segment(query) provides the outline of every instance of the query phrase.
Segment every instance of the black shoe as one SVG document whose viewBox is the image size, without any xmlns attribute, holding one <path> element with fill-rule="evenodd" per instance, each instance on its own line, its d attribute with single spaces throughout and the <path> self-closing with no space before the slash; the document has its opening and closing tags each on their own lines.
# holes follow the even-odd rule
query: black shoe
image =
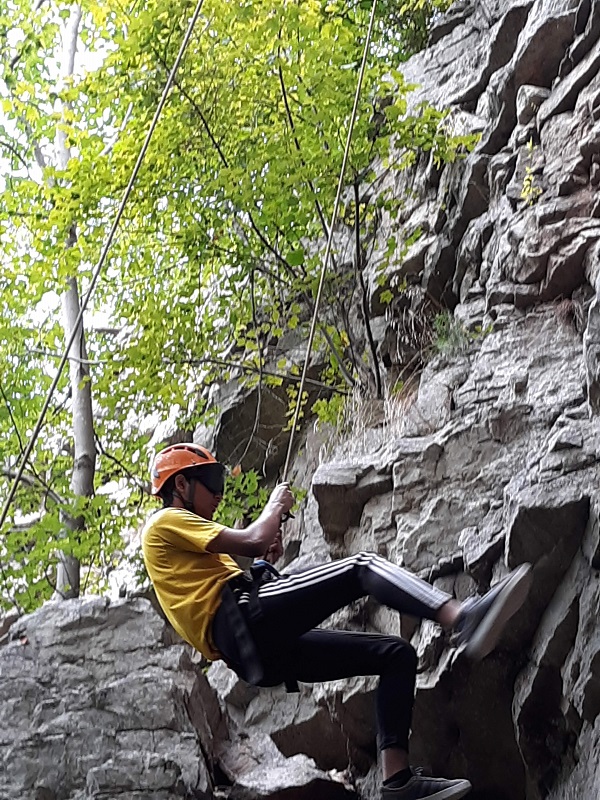
<svg viewBox="0 0 600 800">
<path fill-rule="evenodd" d="M 462 798 L 471 791 L 471 783 L 464 779 L 457 779 L 451 780 L 447 779 L 426 777 L 417 773 L 412 776 L 406 784 L 399 788 L 383 787 L 382 792 L 382 800 L 446 800 Z"/>
<path fill-rule="evenodd" d="M 494 649 L 505 625 L 524 603 L 532 582 L 532 569 L 530 564 L 523 564 L 494 586 L 482 598 L 471 598 L 464 602 L 452 641 L 457 647 L 466 644 L 465 653 L 476 661 L 482 659 Z"/>
</svg>

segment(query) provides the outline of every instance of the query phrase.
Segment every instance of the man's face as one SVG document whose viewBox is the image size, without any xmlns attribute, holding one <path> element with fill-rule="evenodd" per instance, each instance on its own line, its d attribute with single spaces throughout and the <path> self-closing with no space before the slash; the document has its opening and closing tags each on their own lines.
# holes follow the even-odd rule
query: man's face
<svg viewBox="0 0 600 800">
<path fill-rule="evenodd" d="M 189 470 L 183 471 L 176 475 L 173 496 L 173 506 L 180 508 L 186 508 L 204 519 L 212 520 L 215 512 L 223 497 L 225 482 L 225 468 L 220 464 L 210 464 L 195 470 Z"/>
<path fill-rule="evenodd" d="M 222 499 L 222 494 L 215 494 L 205 486 L 196 478 L 191 478 L 191 488 L 189 489 L 192 507 L 193 512 L 204 519 L 212 520 L 215 512 Z"/>
</svg>

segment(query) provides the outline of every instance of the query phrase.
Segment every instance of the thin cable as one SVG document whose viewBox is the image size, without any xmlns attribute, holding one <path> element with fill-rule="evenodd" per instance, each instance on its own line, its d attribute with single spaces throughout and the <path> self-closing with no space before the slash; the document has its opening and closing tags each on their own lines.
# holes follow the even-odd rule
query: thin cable
<svg viewBox="0 0 600 800">
<path fill-rule="evenodd" d="M 26 464 L 41 430 L 46 414 L 68 358 L 72 346 L 78 334 L 82 319 L 104 264 L 115 234 L 151 140 L 183 56 L 191 38 L 196 23 L 205 0 L 198 0 L 196 7 L 172 68 L 146 138 L 142 146 L 119 208 L 103 248 L 97 265 L 94 270 L 89 287 L 82 301 L 80 310 L 65 348 L 54 379 L 48 393 L 39 417 L 22 458 L 9 494 L 0 516 L 0 528 L 4 525 L 18 486 L 24 472 Z M 13 604 L 19 609 L 13 598 Z"/>
<path fill-rule="evenodd" d="M 282 476 L 282 480 L 286 481 L 290 462 L 294 438 L 299 418 L 305 381 L 317 323 L 317 317 L 323 289 L 325 276 L 331 251 L 335 224 L 338 214 L 345 174 L 360 97 L 374 23 L 377 0 L 373 0 L 369 24 L 364 47 L 363 55 L 348 132 L 343 159 L 331 221 L 315 304 L 301 381 L 299 388 L 284 468 Z"/>
</svg>

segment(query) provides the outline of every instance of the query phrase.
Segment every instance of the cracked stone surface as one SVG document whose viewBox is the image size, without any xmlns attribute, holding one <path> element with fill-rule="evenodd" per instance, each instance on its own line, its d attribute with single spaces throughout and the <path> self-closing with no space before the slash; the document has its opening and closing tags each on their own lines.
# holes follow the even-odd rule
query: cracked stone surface
<svg viewBox="0 0 600 800">
<path fill-rule="evenodd" d="M 365 279 L 378 353 L 390 386 L 414 360 L 440 305 L 451 312 L 451 337 L 435 342 L 417 381 L 383 408 L 365 408 L 360 432 L 346 440 L 307 430 L 291 478 L 310 492 L 286 531 L 284 568 L 294 570 L 362 550 L 375 550 L 461 599 L 482 591 L 524 560 L 534 564 L 532 592 L 493 654 L 477 665 L 468 661 L 430 621 L 421 625 L 365 599 L 334 615 L 326 625 L 402 634 L 411 640 L 421 658 L 411 745 L 412 760 L 439 774 L 464 775 L 474 783 L 473 800 L 589 800 L 600 796 L 600 494 L 600 4 L 591 0 L 465 0 L 437 19 L 429 47 L 405 64 L 406 81 L 418 84 L 410 106 L 425 99 L 449 109 L 453 132 L 482 134 L 473 152 L 439 170 L 426 153 L 407 171 L 382 174 L 380 190 L 406 199 L 400 214 L 392 219 L 384 208 Z M 372 677 L 302 688 L 299 696 L 247 687 L 222 664 L 212 665 L 207 675 L 146 602 L 82 601 L 46 606 L 31 617 L 0 625 L 0 800 L 152 799 L 230 797 L 238 800 L 349 797 L 378 799 Z M 215 391 L 223 411 L 214 429 L 198 429 L 196 435 L 231 459 L 254 425 L 256 398 L 233 382 Z M 276 394 L 265 398 L 250 464 L 274 476 L 282 461 L 286 440 L 278 432 L 286 408 Z M 405 242 L 420 227 L 422 235 L 379 272 L 390 235 Z M 334 246 L 352 253 L 352 232 L 339 227 Z M 291 336 L 277 355 L 292 353 L 301 345 Z M 383 289 L 392 293 L 391 303 L 380 301 Z"/>
</svg>

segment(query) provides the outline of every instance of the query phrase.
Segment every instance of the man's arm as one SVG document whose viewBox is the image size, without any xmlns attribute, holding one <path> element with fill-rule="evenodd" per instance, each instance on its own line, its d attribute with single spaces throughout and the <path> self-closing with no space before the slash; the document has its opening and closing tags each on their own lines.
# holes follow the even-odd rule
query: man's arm
<svg viewBox="0 0 600 800">
<path fill-rule="evenodd" d="M 289 511 L 295 501 L 287 483 L 283 483 L 275 487 L 266 506 L 257 520 L 244 529 L 239 529 L 224 528 L 205 548 L 210 552 L 253 557 L 264 555 L 277 538 L 280 530 L 282 516 Z"/>
</svg>

